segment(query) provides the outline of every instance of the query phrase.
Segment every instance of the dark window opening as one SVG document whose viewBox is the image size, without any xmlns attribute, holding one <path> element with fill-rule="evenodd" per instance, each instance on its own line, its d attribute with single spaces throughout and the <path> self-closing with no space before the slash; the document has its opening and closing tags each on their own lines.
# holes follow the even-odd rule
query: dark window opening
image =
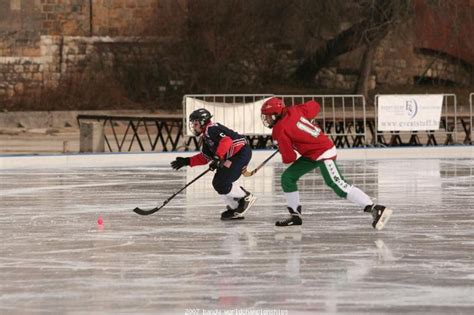
<svg viewBox="0 0 474 315">
<path fill-rule="evenodd" d="M 419 54 L 433 58 L 433 60 L 437 60 L 436 59 L 449 61 L 450 63 L 462 66 L 466 71 L 471 71 L 472 69 L 472 65 L 468 63 L 468 62 L 464 60 L 443 52 L 436 50 L 425 48 L 415 48 L 414 51 Z"/>
<path fill-rule="evenodd" d="M 455 82 L 451 80 L 443 79 L 436 77 L 416 76 L 414 78 L 415 85 L 420 86 L 439 86 L 454 87 L 458 84 Z"/>
</svg>

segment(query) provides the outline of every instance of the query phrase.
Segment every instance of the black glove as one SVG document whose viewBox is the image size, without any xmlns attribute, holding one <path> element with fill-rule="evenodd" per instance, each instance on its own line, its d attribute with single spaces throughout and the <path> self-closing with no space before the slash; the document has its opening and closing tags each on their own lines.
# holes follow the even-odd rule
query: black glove
<svg viewBox="0 0 474 315">
<path fill-rule="evenodd" d="M 178 157 L 173 161 L 171 163 L 171 167 L 176 170 L 178 170 L 184 166 L 186 166 L 190 165 L 190 159 L 188 158 Z"/>
<path fill-rule="evenodd" d="M 213 159 L 211 163 L 209 165 L 209 169 L 212 171 L 216 170 L 217 168 L 221 168 L 223 165 L 224 164 L 224 160 L 221 160 L 216 154 Z"/>
</svg>

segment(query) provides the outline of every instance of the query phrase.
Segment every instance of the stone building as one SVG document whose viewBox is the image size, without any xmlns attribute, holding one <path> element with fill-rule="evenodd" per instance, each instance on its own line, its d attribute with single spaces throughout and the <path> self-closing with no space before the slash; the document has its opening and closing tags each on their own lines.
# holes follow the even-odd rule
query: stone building
<svg viewBox="0 0 474 315">
<path fill-rule="evenodd" d="M 173 36 L 186 11 L 186 0 L 1 0 L 0 5 L 0 101 L 19 95 L 37 94 L 42 88 L 53 88 L 58 85 L 60 79 L 67 74 L 81 71 L 90 55 L 94 54 L 98 45 L 114 43 L 134 43 L 138 41 L 146 41 L 149 34 L 163 38 Z"/>
<path fill-rule="evenodd" d="M 187 15 L 188 0 L 1 0 L 0 5 L 0 103 L 15 96 L 35 94 L 45 88 L 54 88 L 67 75 L 81 72 L 100 46 L 151 40 L 147 35 L 154 35 L 153 40 L 170 38 L 177 34 Z M 371 80 L 372 89 L 381 84 L 412 84 L 416 82 L 431 81 L 460 85 L 468 85 L 473 83 L 474 47 L 474 0 L 457 0 L 463 9 L 446 15 L 456 19 L 455 28 L 448 18 L 434 14 L 430 9 L 430 0 L 415 0 L 417 16 L 414 20 L 403 26 L 402 32 L 392 33 L 377 48 Z M 316 77 L 316 83 L 323 87 L 352 89 L 355 83 L 361 52 L 357 50 L 339 57 L 331 67 L 323 68 Z"/>
</svg>

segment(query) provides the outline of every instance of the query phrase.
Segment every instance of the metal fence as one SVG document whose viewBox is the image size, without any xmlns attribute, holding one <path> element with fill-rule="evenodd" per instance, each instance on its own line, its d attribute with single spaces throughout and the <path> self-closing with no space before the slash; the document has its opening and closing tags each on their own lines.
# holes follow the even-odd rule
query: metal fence
<svg viewBox="0 0 474 315">
<path fill-rule="evenodd" d="M 367 139 L 367 130 L 366 103 L 363 95 L 276 95 L 276 97 L 282 98 L 286 105 L 290 105 L 301 104 L 308 101 L 313 100 L 319 103 L 321 107 L 320 112 L 313 121 L 323 128 L 324 132 L 332 139 L 336 146 L 340 148 L 345 147 L 365 147 Z"/>
<path fill-rule="evenodd" d="M 312 122 L 319 125 L 332 140 L 338 148 L 351 147 L 379 146 L 472 144 L 473 134 L 472 126 L 473 122 L 474 93 L 470 93 L 469 98 L 469 110 L 458 111 L 456 95 L 452 94 L 444 94 L 442 110 L 439 130 L 431 130 L 419 132 L 413 131 L 403 131 L 382 132 L 377 130 L 377 102 L 374 108 L 367 109 L 365 98 L 361 95 L 278 95 L 266 94 L 244 95 L 186 95 L 206 102 L 224 104 L 228 108 L 223 117 L 231 120 L 237 112 L 232 108 L 234 104 L 258 103 L 264 99 L 273 96 L 281 98 L 287 106 L 304 103 L 310 100 L 316 100 L 321 106 L 321 111 Z M 81 121 L 90 120 L 102 122 L 106 146 L 110 152 L 139 151 L 177 151 L 198 150 L 200 146 L 199 139 L 193 136 L 186 136 L 188 113 L 183 115 L 167 116 L 121 116 L 99 115 L 79 115 L 77 119 L 80 125 Z M 274 146 L 269 129 L 263 134 L 246 133 L 236 127 L 237 132 L 245 134 L 252 148 L 269 148 Z M 242 119 L 247 123 L 251 120 L 247 117 L 253 117 L 250 124 L 262 124 L 259 118 L 256 122 L 255 115 L 260 116 L 260 106 L 255 105 Z"/>
<path fill-rule="evenodd" d="M 194 109 L 205 108 L 209 110 L 213 116 L 213 120 L 222 124 L 229 128 L 234 130 L 239 133 L 245 135 L 252 148 L 263 148 L 272 147 L 271 130 L 265 129 L 261 123 L 260 116 L 260 109 L 265 99 L 274 96 L 269 93 L 267 94 L 239 94 L 231 95 L 227 94 L 193 95 L 184 95 L 182 103 L 183 109 L 183 125 L 187 127 L 184 131 L 184 136 L 190 139 L 196 138 L 191 133 L 188 127 L 189 121 L 189 116 Z M 193 143 L 197 143 L 194 139 Z"/>
<path fill-rule="evenodd" d="M 185 115 L 182 122 L 187 124 L 187 117 L 191 111 L 200 106 L 209 110 L 215 117 L 217 121 L 238 132 L 246 135 L 253 147 L 260 148 L 272 146 L 271 135 L 271 130 L 264 128 L 260 120 L 260 109 L 264 99 L 273 96 L 281 98 L 287 106 L 304 103 L 313 99 L 321 104 L 321 110 L 314 122 L 320 125 L 328 136 L 332 139 L 337 147 L 364 147 L 366 140 L 365 98 L 361 95 L 283 95 L 259 94 L 257 95 L 185 95 L 183 99 L 183 111 Z M 245 115 L 241 109 L 236 111 L 236 107 L 242 108 L 243 103 L 247 106 Z M 199 100 L 196 105 L 193 99 Z"/>
<path fill-rule="evenodd" d="M 182 150 L 196 150 L 200 147 L 197 139 L 193 137 L 186 139 L 183 136 L 183 119 L 179 116 L 162 116 L 158 117 L 150 116 L 121 116 L 99 115 L 78 115 L 77 120 L 79 125 L 84 121 L 96 121 L 102 123 L 104 130 L 104 138 L 107 149 L 111 152 L 123 152 L 138 151 L 147 152 L 160 151 L 164 152 Z"/>
<path fill-rule="evenodd" d="M 183 108 L 183 122 L 187 127 L 189 123 L 189 115 L 195 110 L 201 108 L 207 109 L 213 116 L 212 120 L 220 123 L 242 134 L 249 136 L 270 135 L 272 131 L 262 125 L 260 117 L 260 110 L 265 100 L 273 96 L 272 94 L 239 94 L 235 95 L 185 95 L 182 102 Z M 185 136 L 194 136 L 188 127 L 185 132 Z"/>
</svg>

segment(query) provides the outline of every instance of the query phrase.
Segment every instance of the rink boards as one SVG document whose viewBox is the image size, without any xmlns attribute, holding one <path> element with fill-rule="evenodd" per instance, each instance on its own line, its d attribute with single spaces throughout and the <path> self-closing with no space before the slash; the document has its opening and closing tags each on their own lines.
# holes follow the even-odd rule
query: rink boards
<svg viewBox="0 0 474 315">
<path fill-rule="evenodd" d="M 115 153 L 93 154 L 73 154 L 51 155 L 32 155 L 0 156 L 0 169 L 32 168 L 67 167 L 98 167 L 143 166 L 152 166 L 158 164 L 168 164 L 178 156 L 190 156 L 196 154 L 196 152 L 171 152 L 169 153 Z M 338 160 L 389 159 L 416 159 L 439 158 L 474 158 L 474 146 L 446 146 L 444 147 L 414 147 L 368 148 L 338 149 Z M 254 150 L 252 159 L 250 165 L 251 170 L 273 153 L 271 150 Z M 277 162 L 281 162 L 281 157 L 278 155 L 268 163 L 271 164 Z"/>
</svg>

